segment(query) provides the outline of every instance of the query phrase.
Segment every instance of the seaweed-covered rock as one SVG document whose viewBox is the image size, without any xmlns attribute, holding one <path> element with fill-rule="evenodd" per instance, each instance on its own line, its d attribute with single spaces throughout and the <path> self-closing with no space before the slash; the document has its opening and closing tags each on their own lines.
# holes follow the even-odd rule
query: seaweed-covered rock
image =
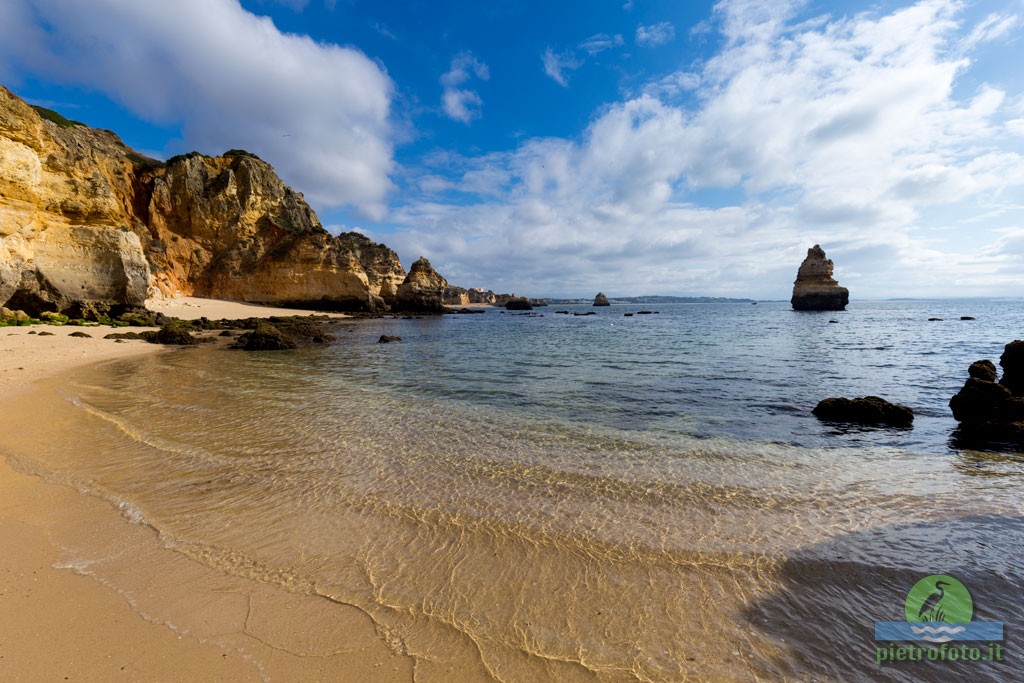
<svg viewBox="0 0 1024 683">
<path fill-rule="evenodd" d="M 121 341 L 126 340 L 141 340 L 148 341 L 155 338 L 157 331 L 148 331 L 140 333 L 138 332 L 131 331 L 127 332 L 109 333 L 102 338 L 109 340 L 117 340 Z"/>
<path fill-rule="evenodd" d="M 290 350 L 298 347 L 296 340 L 271 323 L 260 322 L 255 329 L 240 336 L 232 348 L 254 351 L 271 350 Z"/>
<path fill-rule="evenodd" d="M 171 324 L 165 326 L 150 336 L 147 335 L 147 342 L 167 345 L 195 345 L 199 341 L 184 327 L 179 325 Z"/>
<path fill-rule="evenodd" d="M 861 398 L 849 399 L 840 397 L 823 399 L 813 410 L 813 414 L 820 419 L 828 421 L 851 422 L 863 424 L 905 427 L 912 425 L 914 417 L 913 411 L 909 407 L 891 403 L 877 396 L 867 396 Z"/>
<path fill-rule="evenodd" d="M 378 343 L 388 343 L 401 341 L 401 337 L 397 336 L 381 335 L 379 339 L 378 338 Z"/>
</svg>

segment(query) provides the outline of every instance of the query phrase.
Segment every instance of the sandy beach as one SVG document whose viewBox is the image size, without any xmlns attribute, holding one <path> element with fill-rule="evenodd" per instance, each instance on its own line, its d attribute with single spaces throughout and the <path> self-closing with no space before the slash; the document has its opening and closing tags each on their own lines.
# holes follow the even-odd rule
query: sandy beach
<svg viewBox="0 0 1024 683">
<path fill-rule="evenodd" d="M 344 314 L 304 309 L 293 309 L 265 306 L 240 302 L 218 300 L 183 296 L 170 298 L 151 298 L 146 301 L 146 307 L 150 310 L 160 312 L 165 315 L 186 320 L 194 320 L 204 316 L 210 319 L 238 319 L 252 317 L 290 316 L 315 314 L 341 318 L 350 316 Z"/>
<path fill-rule="evenodd" d="M 0 438 L 0 548 L 0 673 L 0 680 L 12 683 L 44 681 L 279 681 L 412 680 L 412 659 L 394 654 L 362 611 L 317 597 L 290 593 L 247 578 L 220 574 L 164 546 L 154 531 L 105 499 L 41 478 L 8 457 L 11 448 L 51 428 L 46 411 L 57 387 L 77 370 L 94 364 L 163 352 L 181 352 L 139 341 L 118 342 L 101 338 L 113 328 L 40 326 L 0 328 L 0 410 L 24 417 L 19 429 Z M 153 308 L 181 318 L 300 315 L 306 312 L 185 298 L 160 302 Z M 118 587 L 107 585 L 90 572 L 90 562 L 80 562 L 78 548 L 117 565 Z M 91 338 L 70 337 L 76 331 L 86 332 Z"/>
</svg>

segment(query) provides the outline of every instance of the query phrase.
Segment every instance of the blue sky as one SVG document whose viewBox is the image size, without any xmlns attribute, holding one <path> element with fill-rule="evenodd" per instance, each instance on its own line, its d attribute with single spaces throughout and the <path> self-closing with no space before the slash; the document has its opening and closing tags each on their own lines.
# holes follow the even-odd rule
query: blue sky
<svg viewBox="0 0 1024 683">
<path fill-rule="evenodd" d="M 396 249 L 405 264 L 424 254 L 455 284 L 537 295 L 662 294 L 787 298 L 797 266 L 810 245 L 823 244 L 854 299 L 894 296 L 1024 296 L 1024 0 L 884 2 L 844 2 L 725 0 L 718 2 L 364 2 L 357 0 L 185 0 L 155 4 L 124 0 L 7 0 L 0 7 L 0 81 L 23 97 L 91 125 L 114 130 L 138 150 L 161 157 L 195 149 L 214 155 L 230 148 L 247 148 L 274 164 L 284 180 L 305 194 L 329 230 L 358 229 Z"/>
</svg>

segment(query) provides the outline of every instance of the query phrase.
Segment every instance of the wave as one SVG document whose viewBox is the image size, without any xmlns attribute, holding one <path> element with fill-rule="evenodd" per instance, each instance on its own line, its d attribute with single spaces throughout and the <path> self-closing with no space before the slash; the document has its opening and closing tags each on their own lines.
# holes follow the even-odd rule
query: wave
<svg viewBox="0 0 1024 683">
<path fill-rule="evenodd" d="M 928 633 L 932 635 L 924 635 L 920 638 L 926 642 L 937 643 L 944 643 L 952 641 L 954 636 L 966 630 L 966 627 L 962 626 L 953 627 L 947 626 L 932 627 L 928 626 L 919 627 L 911 626 L 911 631 L 917 635 Z M 949 634 L 947 635 L 937 635 L 939 634 Z"/>
</svg>

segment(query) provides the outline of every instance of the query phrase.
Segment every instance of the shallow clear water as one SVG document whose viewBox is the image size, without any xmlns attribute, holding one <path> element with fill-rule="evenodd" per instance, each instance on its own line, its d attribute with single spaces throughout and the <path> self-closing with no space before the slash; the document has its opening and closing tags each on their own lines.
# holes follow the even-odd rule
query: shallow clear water
<svg viewBox="0 0 1024 683">
<path fill-rule="evenodd" d="M 936 572 L 954 575 L 971 588 L 979 618 L 1013 622 L 1024 599 L 1024 457 L 1011 453 L 958 450 L 947 405 L 976 358 L 997 359 L 1005 343 L 1024 335 L 1022 302 L 855 302 L 846 313 L 795 313 L 784 304 L 615 306 L 586 317 L 556 315 L 552 306 L 532 317 L 495 312 L 433 319 L 344 322 L 330 347 L 272 354 L 190 349 L 94 368 L 61 389 L 46 442 L 27 438 L 7 452 L 15 465 L 119 502 L 157 529 L 166 544 L 210 566 L 358 606 L 371 615 L 396 648 L 419 657 L 474 662 L 483 674 L 502 680 L 848 680 L 859 677 L 888 680 L 1006 680 L 1012 664 L 875 666 L 873 621 L 901 619 L 904 596 L 917 579 Z M 914 407 L 914 429 L 836 429 L 809 414 L 820 398 L 870 394 Z M 401 344 L 375 344 L 381 334 L 400 335 Z M 15 406 L 0 425 L 19 420 Z M 645 308 L 659 314 L 622 316 Z"/>
</svg>

